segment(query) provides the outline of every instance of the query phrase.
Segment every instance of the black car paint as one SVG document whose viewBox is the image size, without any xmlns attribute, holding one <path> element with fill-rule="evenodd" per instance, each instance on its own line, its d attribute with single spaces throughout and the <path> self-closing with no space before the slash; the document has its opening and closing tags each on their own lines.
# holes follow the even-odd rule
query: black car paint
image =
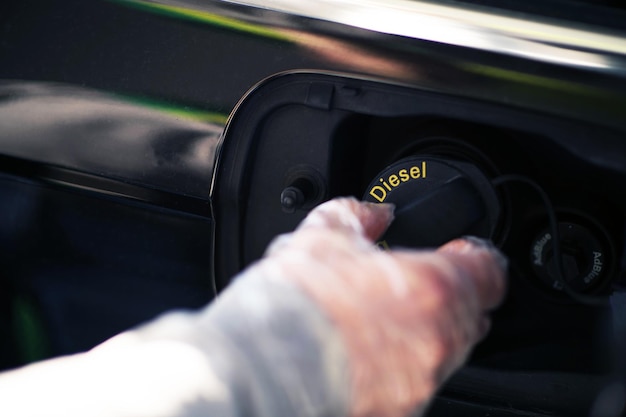
<svg viewBox="0 0 626 417">
<path fill-rule="evenodd" d="M 1 191 L 3 219 L 0 238 L 3 270 L 0 331 L 4 340 L 16 340 L 16 323 L 24 324 L 24 303 L 29 306 L 30 318 L 40 322 L 48 349 L 26 358 L 18 342 L 3 345 L 2 367 L 12 367 L 32 359 L 84 350 L 120 331 L 170 308 L 197 308 L 214 296 L 213 251 L 214 216 L 210 196 L 216 150 L 227 119 L 243 95 L 263 79 L 288 70 L 329 71 L 521 110 L 547 118 L 577 120 L 611 132 L 611 142 L 590 132 L 585 139 L 559 144 L 606 175 L 618 187 L 623 182 L 626 154 L 622 138 L 626 132 L 626 67 L 617 65 L 609 71 L 554 63 L 382 33 L 216 1 L 189 4 L 186 9 L 156 8 L 146 1 L 45 1 L 29 0 L 11 3 L 1 19 L 0 60 L 1 95 L 0 112 Z M 605 380 L 582 376 L 538 378 L 537 374 L 472 374 L 449 390 L 454 394 L 438 404 L 468 415 L 519 413 L 569 411 L 590 406 L 581 391 L 600 389 Z M 474 405 L 463 385 L 473 380 L 491 395 L 486 405 Z M 515 390 L 500 391 L 512 378 L 537 391 L 530 403 Z M 616 62 L 624 64 L 625 57 L 615 56 Z"/>
</svg>

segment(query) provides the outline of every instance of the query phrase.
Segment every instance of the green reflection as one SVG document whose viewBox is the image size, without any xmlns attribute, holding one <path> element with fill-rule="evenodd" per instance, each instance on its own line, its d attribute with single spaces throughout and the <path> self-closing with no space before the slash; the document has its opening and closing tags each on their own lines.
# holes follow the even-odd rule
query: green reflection
<svg viewBox="0 0 626 417">
<path fill-rule="evenodd" d="M 51 356 L 48 336 L 45 330 L 41 314 L 30 299 L 21 296 L 17 296 L 13 303 L 14 332 L 15 338 L 21 357 L 22 363 L 29 363 L 45 359 Z"/>
<path fill-rule="evenodd" d="M 167 5 L 143 0 L 110 0 L 110 1 L 128 6 L 137 9 L 180 19 L 197 22 L 236 31 L 254 35 L 286 42 L 290 42 L 289 36 L 276 30 L 269 29 L 263 26 L 244 22 L 240 20 L 226 17 L 216 14 L 178 6 Z"/>
<path fill-rule="evenodd" d="M 463 70 L 492 78 L 504 80 L 537 87 L 544 89 L 563 91 L 576 94 L 589 96 L 606 97 L 606 92 L 583 84 L 577 83 L 519 72 L 500 68 L 477 64 L 471 64 L 467 63 L 459 65 Z"/>
<path fill-rule="evenodd" d="M 223 113 L 210 111 L 177 104 L 165 101 L 138 96 L 122 95 L 117 95 L 117 97 L 126 102 L 165 113 L 171 116 L 184 119 L 222 125 L 225 125 L 229 115 Z"/>
</svg>

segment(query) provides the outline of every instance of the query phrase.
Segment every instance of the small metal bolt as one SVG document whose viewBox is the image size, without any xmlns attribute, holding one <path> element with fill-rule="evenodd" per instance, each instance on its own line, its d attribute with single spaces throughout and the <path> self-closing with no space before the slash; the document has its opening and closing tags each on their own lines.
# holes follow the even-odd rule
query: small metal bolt
<svg viewBox="0 0 626 417">
<path fill-rule="evenodd" d="M 281 205 L 284 211 L 288 213 L 292 213 L 301 208 L 304 203 L 305 199 L 304 194 L 300 189 L 294 186 L 289 186 L 282 191 L 280 198 Z"/>
</svg>

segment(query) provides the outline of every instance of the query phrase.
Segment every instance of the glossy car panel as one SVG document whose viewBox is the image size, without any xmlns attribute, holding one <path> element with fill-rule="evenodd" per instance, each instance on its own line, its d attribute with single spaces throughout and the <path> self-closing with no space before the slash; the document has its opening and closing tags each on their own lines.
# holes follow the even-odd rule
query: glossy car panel
<svg viewBox="0 0 626 417">
<path fill-rule="evenodd" d="M 167 0 L 59 1 L 25 0 L 12 2 L 0 17 L 0 193 L 4 222 L 0 223 L 0 263 L 5 273 L 0 280 L 0 339 L 15 341 L 3 349 L 3 368 L 46 356 L 82 351 L 123 329 L 171 308 L 194 308 L 211 300 L 215 289 L 214 239 L 244 249 L 238 233 L 220 235 L 220 225 L 241 221 L 234 210 L 214 209 L 225 201 L 245 207 L 254 201 L 233 193 L 218 198 L 216 183 L 252 182 L 227 156 L 233 148 L 250 161 L 244 135 L 232 140 L 240 126 L 263 120 L 267 113 L 265 87 L 280 79 L 309 74 L 338 88 L 339 83 L 364 85 L 380 94 L 375 108 L 336 93 L 334 105 L 342 100 L 354 107 L 334 108 L 307 99 L 306 88 L 301 105 L 318 107 L 310 121 L 325 119 L 335 109 L 348 121 L 327 135 L 347 134 L 374 144 L 390 131 L 389 143 L 402 146 L 405 128 L 436 114 L 441 125 L 456 133 L 473 122 L 484 126 L 473 130 L 493 141 L 501 138 L 500 149 L 510 142 L 513 155 L 498 161 L 499 168 L 519 167 L 521 155 L 537 153 L 527 172 L 554 173 L 552 189 L 568 195 L 559 201 L 608 218 L 618 261 L 609 288 L 618 296 L 623 290 L 623 206 L 619 191 L 626 177 L 626 19 L 619 5 L 583 5 L 557 0 L 542 2 L 433 2 L 398 0 L 234 1 Z M 495 334 L 516 340 L 511 349 L 528 349 L 524 357 L 514 357 L 500 342 L 477 353 L 496 356 L 501 369 L 473 367 L 462 371 L 437 402 L 432 415 L 509 415 L 584 414 L 611 378 L 610 371 L 619 369 L 619 358 L 588 365 L 594 372 L 567 373 L 557 365 L 574 365 L 579 349 L 534 351 L 521 337 L 500 328 Z M 610 309 L 587 309 L 550 304 L 550 318 L 528 306 L 526 315 L 510 317 L 507 307 L 498 314 L 520 326 L 546 325 L 568 317 L 580 320 L 586 332 L 598 325 L 600 352 L 611 350 L 606 337 L 613 322 L 619 334 L 626 306 L 616 296 Z M 410 98 L 431 97 L 412 108 L 388 108 L 390 91 Z M 562 180 L 564 173 L 578 168 L 586 192 L 566 194 L 577 186 Z M 535 372 L 533 358 L 554 358 L 554 367 Z M 542 134 L 524 136 L 533 127 L 522 120 L 542 120 Z M 593 199 L 589 184 L 595 193 L 612 195 L 611 207 Z M 38 340 L 49 346 L 32 355 L 26 347 Z M 330 192 L 363 194 L 354 184 Z M 355 157 L 349 165 L 360 169 L 368 165 Z M 300 99 L 294 95 L 280 98 L 286 103 Z M 269 157 L 256 165 L 272 167 Z M 496 110 L 474 116 L 478 108 Z M 336 179 L 342 172 L 334 168 L 329 171 Z M 359 121 L 373 130 L 359 130 Z"/>
</svg>

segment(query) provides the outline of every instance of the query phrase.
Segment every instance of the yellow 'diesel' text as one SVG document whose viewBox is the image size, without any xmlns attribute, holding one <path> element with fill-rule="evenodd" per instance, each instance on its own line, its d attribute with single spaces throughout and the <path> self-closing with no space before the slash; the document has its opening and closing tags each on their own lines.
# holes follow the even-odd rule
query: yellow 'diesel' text
<svg viewBox="0 0 626 417">
<path fill-rule="evenodd" d="M 408 168 L 401 168 L 397 173 L 393 173 L 384 178 L 379 178 L 380 185 L 375 185 L 370 189 L 369 194 L 380 203 L 384 202 L 387 197 L 389 191 L 390 191 L 404 183 L 418 179 L 426 178 L 427 170 L 426 162 L 422 161 L 420 166 L 412 166 Z"/>
</svg>

